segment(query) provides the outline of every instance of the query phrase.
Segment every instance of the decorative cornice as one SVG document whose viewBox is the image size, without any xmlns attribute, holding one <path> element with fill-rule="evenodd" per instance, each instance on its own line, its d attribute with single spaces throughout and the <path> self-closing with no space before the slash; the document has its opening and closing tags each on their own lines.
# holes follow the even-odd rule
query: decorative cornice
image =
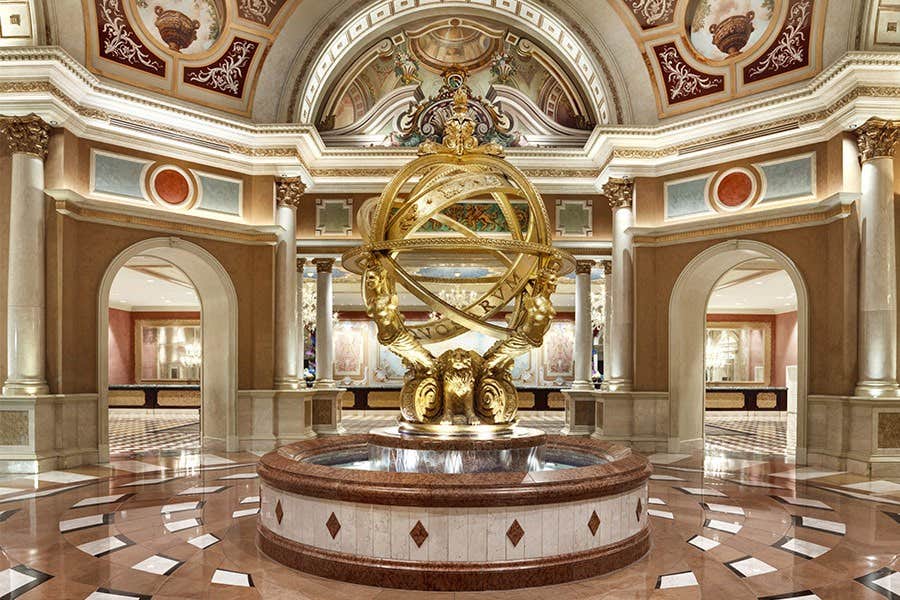
<svg viewBox="0 0 900 600">
<path fill-rule="evenodd" d="M 634 182 L 628 178 L 621 178 L 611 177 L 603 186 L 603 194 L 608 198 L 609 204 L 612 209 L 623 208 L 627 208 L 632 205 Z"/>
<path fill-rule="evenodd" d="M 306 186 L 298 175 L 297 177 L 275 177 L 276 202 L 278 207 L 299 208 L 302 197 L 306 189 Z"/>
<path fill-rule="evenodd" d="M 877 118 L 871 118 L 855 130 L 860 155 L 863 162 L 881 157 L 893 157 L 895 145 L 900 141 L 900 121 L 889 121 Z"/>
<path fill-rule="evenodd" d="M 50 126 L 40 117 L 33 113 L 22 117 L 7 117 L 0 120 L 0 131 L 5 137 L 11 153 L 22 153 L 36 156 L 42 160 L 46 159 L 48 151 Z"/>
<path fill-rule="evenodd" d="M 311 261 L 316 265 L 317 273 L 331 273 L 335 262 L 335 258 L 315 258 Z"/>
<path fill-rule="evenodd" d="M 586 260 L 580 259 L 575 261 L 575 274 L 590 274 L 592 270 L 595 265 L 595 261 L 591 260 Z"/>
</svg>

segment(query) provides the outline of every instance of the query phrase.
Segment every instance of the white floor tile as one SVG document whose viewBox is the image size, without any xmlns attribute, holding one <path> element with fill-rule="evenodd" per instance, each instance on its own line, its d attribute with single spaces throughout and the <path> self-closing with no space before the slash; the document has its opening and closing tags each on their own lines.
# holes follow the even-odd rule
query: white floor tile
<svg viewBox="0 0 900 600">
<path fill-rule="evenodd" d="M 821 519 L 817 519 L 812 517 L 803 516 L 799 518 L 799 525 L 805 527 L 842 535 L 846 534 L 846 524 L 839 522 Z"/>
<path fill-rule="evenodd" d="M 651 505 L 666 505 L 666 504 L 662 499 L 654 497 L 650 497 L 647 502 Z"/>
<path fill-rule="evenodd" d="M 99 479 L 98 477 L 71 472 L 57 471 L 49 471 L 47 472 L 41 473 L 37 476 L 39 481 L 43 482 L 60 483 L 74 483 Z"/>
<path fill-rule="evenodd" d="M 802 498 L 798 498 L 783 496 L 774 496 L 789 505 L 832 510 L 831 507 L 823 502 L 814 499 Z"/>
<path fill-rule="evenodd" d="M 171 533 L 173 533 L 202 525 L 202 522 L 198 519 L 193 518 L 170 522 L 164 524 L 165 528 Z"/>
<path fill-rule="evenodd" d="M 157 575 L 168 575 L 175 571 L 182 563 L 180 561 L 160 555 L 154 555 L 132 566 L 132 568 L 138 570 Z"/>
<path fill-rule="evenodd" d="M 681 587 L 694 586 L 699 585 L 693 572 L 689 571 L 687 572 L 663 575 L 658 578 L 657 589 L 665 589 Z"/>
<path fill-rule="evenodd" d="M 164 505 L 160 510 L 160 514 L 169 514 L 186 511 L 197 510 L 203 507 L 203 501 L 192 501 L 188 502 L 176 503 Z"/>
<path fill-rule="evenodd" d="M 123 539 L 123 536 L 111 536 L 82 544 L 76 547 L 80 550 L 95 557 L 98 557 L 131 545 L 127 538 Z"/>
<path fill-rule="evenodd" d="M 251 497 L 246 497 L 241 500 L 239 504 L 248 504 L 259 503 L 260 501 L 260 497 L 258 496 L 249 496 Z"/>
<path fill-rule="evenodd" d="M 112 522 L 112 514 L 100 514 L 66 520 L 59 521 L 59 532 L 65 533 L 77 530 L 108 524 Z"/>
<path fill-rule="evenodd" d="M 843 485 L 840 487 L 857 490 L 870 492 L 878 494 L 887 493 L 892 493 L 900 491 L 900 484 L 895 483 L 883 480 L 872 481 Z"/>
<path fill-rule="evenodd" d="M 14 488 L 0 487 L 0 496 L 3 496 L 8 494 L 19 493 L 23 491 L 21 488 Z"/>
<path fill-rule="evenodd" d="M 204 549 L 217 543 L 221 540 L 214 535 L 208 533 L 203 535 L 189 539 L 188 543 L 200 549 Z"/>
<path fill-rule="evenodd" d="M 148 478 L 138 480 L 124 484 L 118 487 L 129 487 L 149 485 L 153 485 L 172 481 L 179 478 L 174 476 L 172 477 Z"/>
<path fill-rule="evenodd" d="M 778 545 L 779 548 L 799 554 L 808 558 L 816 558 L 828 552 L 831 548 L 795 538 L 793 538 L 782 544 Z"/>
<path fill-rule="evenodd" d="M 680 490 L 686 493 L 691 495 L 704 496 L 723 497 L 727 497 L 725 494 L 714 489 L 708 488 L 677 487 L 676 489 Z"/>
<path fill-rule="evenodd" d="M 214 573 L 211 582 L 217 584 L 246 587 L 251 587 L 252 583 L 249 574 L 230 571 L 221 569 L 217 569 Z"/>
<path fill-rule="evenodd" d="M 220 480 L 235 480 L 252 479 L 256 479 L 259 477 L 257 473 L 239 473 L 217 478 Z"/>
<path fill-rule="evenodd" d="M 686 454 L 656 453 L 647 457 L 651 464 L 671 464 L 688 458 L 692 455 Z"/>
<path fill-rule="evenodd" d="M 720 545 L 720 543 L 714 540 L 705 537 L 700 535 L 697 535 L 688 540 L 688 543 L 704 551 L 710 550 Z"/>
<path fill-rule="evenodd" d="M 208 465 L 214 465 L 231 464 L 236 461 L 219 456 L 211 454 L 202 454 L 200 458 L 200 464 L 205 466 Z"/>
<path fill-rule="evenodd" d="M 258 514 L 260 509 L 258 508 L 246 509 L 242 510 L 234 511 L 232 515 L 233 518 L 239 518 Z"/>
<path fill-rule="evenodd" d="M 85 600 L 135 600 L 140 598 L 142 596 L 123 592 L 121 593 L 101 588 L 87 596 Z"/>
<path fill-rule="evenodd" d="M 652 509 L 648 509 L 647 512 L 648 515 L 668 519 L 673 520 L 675 516 L 671 512 Z"/>
<path fill-rule="evenodd" d="M 900 594 L 900 572 L 895 572 L 891 574 L 872 581 L 873 584 L 894 594 Z"/>
<path fill-rule="evenodd" d="M 68 491 L 79 488 L 84 486 L 84 484 L 77 484 L 68 486 L 33 492 L 29 492 L 17 495 L 4 497 L 5 498 L 0 499 L 0 503 L 6 503 L 41 498 L 56 495 Z"/>
<path fill-rule="evenodd" d="M 0 597 L 13 597 L 12 594 L 18 590 L 34 582 L 37 578 L 10 568 L 0 572 Z"/>
<path fill-rule="evenodd" d="M 754 557 L 750 557 L 732 562 L 726 564 L 738 572 L 744 577 L 751 577 L 776 571 L 776 568 Z"/>
<path fill-rule="evenodd" d="M 224 486 L 201 486 L 197 487 L 192 487 L 182 491 L 177 494 L 179 495 L 200 495 L 211 494 L 219 492 L 226 488 Z"/>
<path fill-rule="evenodd" d="M 734 534 L 738 533 L 742 528 L 742 524 L 714 519 L 711 519 L 706 522 L 704 526 L 708 528 Z"/>
<path fill-rule="evenodd" d="M 684 479 L 672 476 L 666 475 L 652 474 L 649 478 L 650 480 L 665 481 L 685 481 Z"/>
<path fill-rule="evenodd" d="M 818 469 L 813 467 L 803 467 L 770 474 L 770 477 L 777 477 L 798 480 L 805 480 L 830 476 L 845 473 L 845 471 L 834 471 Z"/>
<path fill-rule="evenodd" d="M 143 462 L 131 460 L 127 460 L 125 461 L 117 461 L 109 463 L 111 469 L 125 471 L 133 473 L 158 472 L 166 469 L 161 466 Z"/>
<path fill-rule="evenodd" d="M 117 502 L 131 495 L 129 494 L 117 494 L 115 495 L 103 496 L 87 498 L 83 499 L 72 505 L 72 508 L 80 508 L 105 504 Z"/>
<path fill-rule="evenodd" d="M 744 516 L 745 514 L 744 510 L 741 507 L 730 505 L 711 503 L 703 503 L 709 511 L 738 515 Z"/>
</svg>

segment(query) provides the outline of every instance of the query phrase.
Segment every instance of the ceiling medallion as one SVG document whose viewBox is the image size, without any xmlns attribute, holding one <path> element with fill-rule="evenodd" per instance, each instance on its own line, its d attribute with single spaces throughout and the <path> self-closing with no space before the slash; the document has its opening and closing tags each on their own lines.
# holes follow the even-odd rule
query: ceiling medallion
<svg viewBox="0 0 900 600">
<path fill-rule="evenodd" d="M 145 181 L 145 194 L 158 206 L 166 209 L 186 211 L 193 207 L 198 199 L 198 186 L 194 177 L 190 172 L 175 165 L 158 163 L 148 169 Z"/>
<path fill-rule="evenodd" d="M 712 183 L 710 195 L 713 207 L 718 211 L 728 213 L 743 210 L 755 204 L 761 196 L 760 176 L 754 171 L 747 168 L 739 167 L 726 170 L 718 174 Z"/>
</svg>

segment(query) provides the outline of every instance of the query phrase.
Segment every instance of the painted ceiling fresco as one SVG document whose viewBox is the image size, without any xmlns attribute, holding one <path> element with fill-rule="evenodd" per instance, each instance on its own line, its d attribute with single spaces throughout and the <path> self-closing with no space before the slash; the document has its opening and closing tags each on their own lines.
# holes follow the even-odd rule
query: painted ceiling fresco
<svg viewBox="0 0 900 600">
<path fill-rule="evenodd" d="M 319 129 L 326 140 L 333 143 L 369 145 L 414 146 L 425 140 L 440 138 L 444 121 L 449 115 L 453 91 L 460 86 L 466 87 L 470 97 L 470 112 L 479 124 L 479 136 L 482 141 L 493 141 L 505 146 L 544 145 L 582 145 L 595 121 L 588 111 L 582 94 L 551 54 L 515 32 L 497 23 L 453 17 L 417 23 L 389 33 L 381 40 L 362 52 L 347 72 L 354 74 L 337 82 L 319 118 Z"/>
<path fill-rule="evenodd" d="M 273 39 L 296 4 L 293 0 L 82 0 L 93 36 L 88 37 L 87 67 L 96 73 L 152 91 L 162 92 L 203 105 L 243 115 L 249 114 L 256 76 Z"/>
<path fill-rule="evenodd" d="M 663 117 L 698 109 L 809 78 L 821 70 L 822 39 L 826 0 L 618 0 L 614 5 L 624 17 L 635 41 L 641 48 L 654 83 L 659 115 Z"/>
</svg>

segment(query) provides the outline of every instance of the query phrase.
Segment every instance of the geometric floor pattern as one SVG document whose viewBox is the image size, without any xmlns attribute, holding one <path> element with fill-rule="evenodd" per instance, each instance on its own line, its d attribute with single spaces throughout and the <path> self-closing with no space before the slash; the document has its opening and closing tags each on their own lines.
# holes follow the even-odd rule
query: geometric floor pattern
<svg viewBox="0 0 900 600">
<path fill-rule="evenodd" d="M 200 433 L 199 410 L 185 409 L 177 411 L 169 411 L 156 415 L 142 411 L 116 410 L 110 411 L 109 420 L 110 454 L 114 456 L 136 456 L 142 453 L 171 452 L 197 452 L 200 448 Z"/>
<path fill-rule="evenodd" d="M 255 546 L 258 480 L 233 477 L 254 474 L 256 456 L 245 453 L 159 456 L 55 472 L 44 477 L 11 476 L 0 482 L 0 598 L 93 599 L 145 598 L 159 600 L 191 599 L 439 600 L 544 600 L 677 598 L 742 600 L 784 598 L 884 600 L 900 594 L 900 491 L 883 481 L 870 487 L 878 492 L 861 491 L 864 478 L 844 473 L 797 467 L 779 458 L 752 460 L 720 458 L 717 472 L 706 471 L 698 458 L 681 455 L 654 455 L 654 473 L 649 483 L 652 544 L 649 554 L 633 565 L 607 575 L 564 585 L 490 593 L 450 593 L 402 592 L 330 581 L 290 570 L 262 555 Z"/>
<path fill-rule="evenodd" d="M 726 452 L 777 455 L 785 455 L 787 444 L 786 420 L 761 417 L 726 417 L 710 416 L 708 412 L 705 418 L 705 441 L 708 451 L 716 453 Z"/>
</svg>

